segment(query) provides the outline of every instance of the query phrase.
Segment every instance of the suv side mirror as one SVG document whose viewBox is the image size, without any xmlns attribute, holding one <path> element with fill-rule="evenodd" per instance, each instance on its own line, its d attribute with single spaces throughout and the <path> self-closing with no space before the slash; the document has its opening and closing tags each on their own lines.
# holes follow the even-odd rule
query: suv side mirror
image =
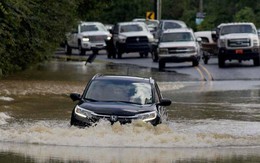
<svg viewBox="0 0 260 163">
<path fill-rule="evenodd" d="M 158 104 L 158 105 L 163 106 L 167 106 L 171 105 L 172 101 L 171 103 L 171 100 L 165 98 L 161 100 Z"/>
<path fill-rule="evenodd" d="M 74 101 L 80 100 L 81 97 L 80 94 L 76 93 L 71 93 L 70 96 L 70 98 Z"/>
</svg>

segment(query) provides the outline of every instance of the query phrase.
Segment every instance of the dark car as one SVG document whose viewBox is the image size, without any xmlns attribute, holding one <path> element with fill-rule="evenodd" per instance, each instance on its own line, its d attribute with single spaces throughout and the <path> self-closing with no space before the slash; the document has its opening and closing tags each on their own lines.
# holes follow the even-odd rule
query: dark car
<svg viewBox="0 0 260 163">
<path fill-rule="evenodd" d="M 121 124 L 130 123 L 134 120 L 141 120 L 145 122 L 149 122 L 153 125 L 161 124 L 162 120 L 163 114 L 166 114 L 165 107 L 163 106 L 168 106 L 171 104 L 171 100 L 163 98 L 161 94 L 158 86 L 155 81 L 151 78 L 143 78 L 139 77 L 127 76 L 105 75 L 97 74 L 90 80 L 85 89 L 82 95 L 74 93 L 73 92 L 70 96 L 73 101 L 79 100 L 72 112 L 71 119 L 71 125 L 80 126 L 90 126 L 96 123 L 101 119 L 105 119 L 111 122 L 111 124 L 116 122 L 120 122 Z"/>
</svg>

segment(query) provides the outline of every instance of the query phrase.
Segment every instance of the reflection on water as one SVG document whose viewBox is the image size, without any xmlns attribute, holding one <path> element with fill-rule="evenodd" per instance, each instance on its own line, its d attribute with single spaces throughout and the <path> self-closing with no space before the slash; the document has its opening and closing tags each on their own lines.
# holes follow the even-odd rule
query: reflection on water
<svg viewBox="0 0 260 163">
<path fill-rule="evenodd" d="M 235 162 L 258 162 L 260 158 L 259 156 L 260 148 L 253 147 L 239 148 L 186 148 L 119 148 L 105 148 L 93 147 L 87 148 L 67 146 L 54 146 L 34 145 L 22 144 L 4 143 L 0 143 L 0 150 L 7 154 L 0 157 L 0 162 L 21 162 L 21 160 L 28 162 L 96 162 L 108 162 L 115 163 L 119 162 L 130 163 L 136 162 L 137 163 L 149 163 L 153 162 L 157 163 L 184 162 L 228 162 L 226 163 Z M 12 153 L 11 157 L 7 153 Z"/>
<path fill-rule="evenodd" d="M 0 81 L 0 162 L 217 162 L 260 162 L 260 92 L 259 81 L 230 81 L 206 82 L 192 81 L 187 75 L 172 73 L 163 73 L 152 69 L 98 62 L 85 66 L 83 62 L 53 62 L 43 64 L 34 69 L 11 76 Z M 94 127 L 81 129 L 69 126 L 70 116 L 74 103 L 68 98 L 71 92 L 82 93 L 87 81 L 98 72 L 123 75 L 152 76 L 157 80 L 164 96 L 173 100 L 173 104 L 168 109 L 169 116 L 168 121 L 155 127 L 139 121 L 123 126 L 116 124 L 112 126 L 107 121 L 102 121 Z"/>
</svg>

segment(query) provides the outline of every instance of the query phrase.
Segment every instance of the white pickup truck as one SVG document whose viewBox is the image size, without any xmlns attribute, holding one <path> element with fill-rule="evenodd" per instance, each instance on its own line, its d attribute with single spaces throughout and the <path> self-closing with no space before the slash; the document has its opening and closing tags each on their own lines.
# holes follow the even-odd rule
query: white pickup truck
<svg viewBox="0 0 260 163">
<path fill-rule="evenodd" d="M 81 55 L 85 55 L 86 51 L 92 50 L 94 52 L 93 53 L 97 54 L 99 50 L 104 49 L 106 48 L 106 44 L 105 41 L 111 39 L 111 35 L 110 33 L 101 22 L 80 22 L 76 28 L 70 33 L 67 35 L 67 39 L 65 45 L 65 50 L 67 54 L 71 54 L 72 53 L 72 49 L 78 49 Z"/>
<path fill-rule="evenodd" d="M 252 59 L 255 66 L 259 66 L 260 61 L 260 57 L 259 53 L 260 51 L 259 47 L 260 45 L 256 27 L 253 23 L 242 22 L 240 23 L 224 23 L 219 25 L 217 29 L 217 34 L 218 42 L 217 40 L 218 52 L 218 63 L 219 67 L 224 67 L 225 65 L 225 61 L 228 60 L 237 60 L 240 62 L 244 60 L 250 60 Z"/>
</svg>

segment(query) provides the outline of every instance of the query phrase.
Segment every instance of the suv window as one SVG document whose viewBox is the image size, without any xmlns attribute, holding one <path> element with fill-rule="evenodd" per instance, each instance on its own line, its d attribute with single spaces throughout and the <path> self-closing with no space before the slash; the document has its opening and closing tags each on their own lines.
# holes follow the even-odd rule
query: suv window
<svg viewBox="0 0 260 163">
<path fill-rule="evenodd" d="M 252 33 L 256 34 L 256 32 L 252 27 L 251 25 L 230 25 L 228 26 L 224 26 L 222 27 L 220 35 L 224 35 L 234 33 Z"/>
<path fill-rule="evenodd" d="M 194 39 L 191 34 L 190 32 L 180 32 L 176 33 L 164 33 L 161 39 L 161 42 L 181 42 L 190 41 L 194 41 Z"/>
<path fill-rule="evenodd" d="M 120 32 L 130 32 L 143 31 L 143 29 L 140 25 L 134 24 L 132 25 L 122 25 L 120 29 Z"/>
<path fill-rule="evenodd" d="M 165 30 L 169 29 L 182 28 L 181 25 L 178 24 L 173 22 L 165 22 L 164 24 L 164 28 Z"/>
<path fill-rule="evenodd" d="M 153 101 L 151 84 L 149 83 L 135 82 L 127 81 L 123 81 L 103 80 L 96 80 L 92 81 L 89 87 L 85 96 L 86 99 L 91 99 L 99 101 L 119 101 L 132 102 L 140 104 L 151 104 Z"/>
</svg>

